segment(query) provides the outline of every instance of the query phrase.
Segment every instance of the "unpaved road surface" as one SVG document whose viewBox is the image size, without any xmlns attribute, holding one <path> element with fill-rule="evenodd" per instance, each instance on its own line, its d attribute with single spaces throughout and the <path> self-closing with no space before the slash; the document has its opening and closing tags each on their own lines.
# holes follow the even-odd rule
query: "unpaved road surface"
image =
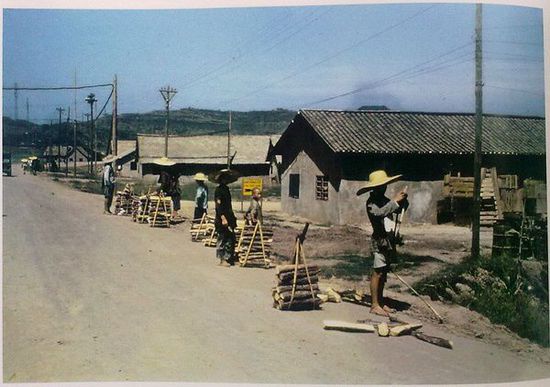
<svg viewBox="0 0 550 387">
<path fill-rule="evenodd" d="M 40 176 L 20 175 L 3 179 L 3 373 L 5 382 L 148 381 L 368 384 L 373 383 L 421 384 L 430 383 L 472 383 L 529 380 L 550 377 L 549 365 L 525 360 L 496 346 L 444 333 L 435 326 L 425 324 L 424 333 L 446 336 L 455 342 L 455 350 L 447 350 L 424 343 L 412 337 L 380 338 L 375 335 L 323 331 L 323 319 L 352 321 L 371 317 L 364 307 L 351 304 L 328 304 L 318 312 L 282 312 L 271 308 L 271 291 L 275 277 L 274 270 L 216 267 L 215 251 L 191 242 L 185 225 L 166 229 L 155 229 L 131 222 L 129 218 L 102 215 L 102 200 L 100 196 L 74 191 Z"/>
</svg>

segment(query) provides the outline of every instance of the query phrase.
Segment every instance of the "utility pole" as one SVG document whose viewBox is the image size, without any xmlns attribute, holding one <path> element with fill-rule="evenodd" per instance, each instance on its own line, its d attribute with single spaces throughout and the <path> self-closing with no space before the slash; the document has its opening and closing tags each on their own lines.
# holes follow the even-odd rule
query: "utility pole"
<svg viewBox="0 0 550 387">
<path fill-rule="evenodd" d="M 60 107 L 56 108 L 56 109 L 59 113 L 59 121 L 57 135 L 57 168 L 60 169 L 60 152 L 61 134 L 61 127 L 62 123 L 61 118 L 62 114 L 65 110 L 64 108 Z"/>
<path fill-rule="evenodd" d="M 90 117 L 90 113 L 84 113 L 84 115 L 86 118 L 86 122 L 89 129 L 88 148 L 91 153 L 92 141 L 91 143 L 92 135 L 91 126 L 89 126 Z M 88 172 L 91 173 L 91 161 L 92 159 L 90 154 L 88 154 L 87 162 L 88 164 Z"/>
<path fill-rule="evenodd" d="M 14 85 L 14 120 L 18 120 L 18 85 L 16 82 Z"/>
<path fill-rule="evenodd" d="M 94 162 L 96 161 L 95 141 L 94 135 L 95 135 L 94 125 L 94 121 L 93 108 L 95 102 L 97 102 L 97 99 L 95 98 L 95 94 L 91 93 L 86 97 L 85 101 L 89 104 L 90 104 L 90 115 L 91 119 L 90 123 L 90 133 L 91 151 L 93 154 L 90 171 L 91 174 L 95 174 L 95 166 Z"/>
<path fill-rule="evenodd" d="M 475 34 L 476 38 L 475 47 L 475 142 L 474 165 L 474 180 L 473 203 L 472 236 L 472 241 L 471 254 L 474 259 L 480 256 L 480 220 L 481 198 L 481 172 L 482 142 L 482 128 L 483 118 L 482 89 L 483 85 L 482 76 L 482 4 L 478 3 L 476 6 L 476 21 Z"/>
<path fill-rule="evenodd" d="M 170 87 L 171 86 L 166 86 L 159 90 L 162 96 L 165 101 L 166 112 L 165 129 L 165 149 L 164 156 L 168 158 L 168 142 L 169 120 L 169 110 L 170 102 L 177 92 L 177 90 Z"/>
<path fill-rule="evenodd" d="M 77 151 L 77 125 L 76 114 L 75 117 L 73 129 L 73 177 L 76 178 L 76 169 L 77 163 L 76 165 Z"/>
<path fill-rule="evenodd" d="M 118 152 L 117 141 L 117 112 L 118 108 L 117 95 L 118 94 L 117 87 L 117 77 L 115 74 L 113 85 L 113 96 L 112 119 L 112 144 L 111 149 L 113 155 L 117 156 Z"/>
<path fill-rule="evenodd" d="M 69 145 L 68 134 L 68 129 L 70 126 L 70 106 L 68 106 L 67 111 L 67 119 L 66 126 L 63 132 L 64 132 L 64 137 L 65 139 L 64 144 L 66 149 L 65 154 L 65 176 L 68 176 L 68 165 L 69 159 L 68 155 L 69 155 L 68 149 Z"/>
<path fill-rule="evenodd" d="M 228 129 L 227 148 L 227 169 L 230 169 L 231 158 L 230 153 L 231 133 L 232 119 L 232 113 L 233 112 L 229 111 L 229 120 Z"/>
</svg>

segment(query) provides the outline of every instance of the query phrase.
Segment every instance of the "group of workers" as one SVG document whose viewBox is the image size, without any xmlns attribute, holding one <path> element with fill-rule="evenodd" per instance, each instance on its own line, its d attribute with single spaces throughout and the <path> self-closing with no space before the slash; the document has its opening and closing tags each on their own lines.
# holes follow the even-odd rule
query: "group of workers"
<svg viewBox="0 0 550 387">
<path fill-rule="evenodd" d="M 357 196 L 370 193 L 366 203 L 366 207 L 368 218 L 372 226 L 371 249 L 373 261 L 373 272 L 371 276 L 370 287 L 372 301 L 371 312 L 378 315 L 387 316 L 395 311 L 384 303 L 383 293 L 392 258 L 396 255 L 396 236 L 385 228 L 385 218 L 398 217 L 409 205 L 407 197 L 406 188 L 398 192 L 390 199 L 385 194 L 388 184 L 396 181 L 403 175 L 388 176 L 384 170 L 378 170 L 370 173 L 368 183 L 357 192 Z M 224 169 L 211 175 L 210 180 L 218 184 L 214 192 L 215 214 L 215 227 L 217 234 L 216 256 L 222 266 L 233 266 L 236 260 L 235 253 L 237 219 L 233 211 L 231 195 L 228 185 L 237 180 L 239 176 L 235 170 Z M 208 189 L 205 183 L 208 179 L 204 173 L 198 173 L 193 176 L 197 184 L 193 219 L 201 219 L 208 210 Z M 181 194 L 178 183 L 178 176 L 160 173 L 161 190 L 172 197 L 176 214 L 180 207 Z M 263 221 L 261 198 L 261 191 L 257 188 L 252 191 L 251 203 L 244 217 L 247 224 L 253 224 Z M 105 212 L 110 213 L 115 181 L 114 173 L 111 163 L 106 163 L 103 175 L 103 186 L 105 197 Z"/>
<path fill-rule="evenodd" d="M 235 253 L 236 236 L 235 231 L 237 224 L 236 217 L 233 211 L 231 194 L 228 185 L 239 178 L 238 172 L 228 169 L 223 169 L 210 175 L 210 181 L 218 184 L 214 192 L 215 212 L 215 219 L 214 224 L 217 235 L 216 257 L 220 260 L 219 264 L 223 266 L 233 266 L 236 260 Z M 171 197 L 173 208 L 172 218 L 177 217 L 180 209 L 181 193 L 179 185 L 179 176 L 166 170 L 162 170 L 159 177 L 160 191 Z M 193 218 L 199 220 L 208 212 L 208 188 L 206 184 L 209 179 L 204 173 L 198 172 L 193 177 L 197 185 Z M 104 214 L 112 214 L 110 208 L 112 204 L 116 180 L 113 165 L 114 159 L 105 159 L 102 180 L 102 188 L 104 196 Z M 246 224 L 254 224 L 263 220 L 262 214 L 261 193 L 260 189 L 256 188 L 252 192 L 252 197 L 250 205 L 244 216 Z"/>
</svg>

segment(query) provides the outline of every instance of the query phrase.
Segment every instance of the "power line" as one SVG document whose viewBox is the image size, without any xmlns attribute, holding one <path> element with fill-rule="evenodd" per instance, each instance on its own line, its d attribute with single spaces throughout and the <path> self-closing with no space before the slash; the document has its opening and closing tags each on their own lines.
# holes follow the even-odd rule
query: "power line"
<svg viewBox="0 0 550 387">
<path fill-rule="evenodd" d="M 321 103 L 326 102 L 346 96 L 358 93 L 358 92 L 382 86 L 382 85 L 398 81 L 398 76 L 406 75 L 407 77 L 401 80 L 409 79 L 435 71 L 471 60 L 471 58 L 465 61 L 462 61 L 458 63 L 452 63 L 445 66 L 441 66 L 451 61 L 455 61 L 464 57 L 465 55 L 449 59 L 434 66 L 427 68 L 421 68 L 424 66 L 437 60 L 445 57 L 451 54 L 461 50 L 468 46 L 472 45 L 472 41 L 468 43 L 458 46 L 436 57 L 401 71 L 377 81 L 374 81 L 365 86 L 346 92 L 306 104 L 303 106 L 309 106 Z M 406 74 L 416 69 L 419 69 L 417 71 L 410 74 Z M 469 57 L 471 54 L 467 54 Z"/>
<path fill-rule="evenodd" d="M 544 97 L 544 92 L 536 92 L 520 89 L 511 88 L 499 86 L 489 85 L 483 85 L 486 87 L 511 91 L 528 94 L 535 95 L 539 96 Z"/>
<path fill-rule="evenodd" d="M 499 43 L 504 44 L 523 45 L 527 45 L 541 47 L 543 46 L 543 43 L 524 42 L 516 41 L 509 41 L 491 40 L 485 40 L 486 43 Z"/>
<path fill-rule="evenodd" d="M 17 87 L 19 86 L 13 87 L 3 87 L 3 90 L 20 90 L 18 91 L 24 90 L 28 91 L 35 90 L 33 91 L 40 90 L 74 90 L 91 88 L 104 87 L 114 87 L 114 85 L 109 83 L 110 84 L 106 84 L 86 85 L 82 86 L 54 87 Z"/>
<path fill-rule="evenodd" d="M 330 7 L 320 15 L 311 19 L 301 27 L 294 31 L 266 49 L 262 50 L 255 55 L 264 54 L 293 37 L 304 30 L 310 25 L 316 21 L 322 16 L 331 11 L 332 7 Z M 247 56 L 254 55 L 249 53 L 239 54 L 238 58 L 233 58 L 230 60 L 226 61 L 219 66 L 210 71 L 203 75 L 187 83 L 184 87 L 188 88 L 192 85 L 196 85 L 198 81 L 208 77 L 213 74 L 217 72 L 226 68 L 226 65 L 232 62 L 238 61 Z M 221 75 L 229 72 L 233 70 L 232 69 L 227 70 L 218 75 Z M 273 34 L 270 34 L 270 38 L 273 39 Z M 282 31 L 284 32 L 287 30 L 283 28 Z M 311 14 L 314 15 L 315 13 Z"/>
<path fill-rule="evenodd" d="M 435 7 L 438 5 L 433 5 L 423 9 L 404 19 L 399 22 L 392 25 L 357 42 L 326 57 L 321 60 L 299 70 L 294 72 L 289 75 L 253 91 L 243 96 L 222 102 L 227 104 L 241 100 L 256 94 L 277 84 L 285 81 L 305 72 L 338 56 L 354 48 L 382 35 L 383 34 L 400 26 L 417 17 Z"/>
</svg>

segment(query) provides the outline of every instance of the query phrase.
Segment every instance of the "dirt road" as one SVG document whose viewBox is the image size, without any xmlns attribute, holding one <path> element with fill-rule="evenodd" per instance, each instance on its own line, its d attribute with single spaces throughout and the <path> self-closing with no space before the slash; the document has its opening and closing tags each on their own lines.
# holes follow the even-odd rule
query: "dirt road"
<svg viewBox="0 0 550 387">
<path fill-rule="evenodd" d="M 214 257 L 215 251 L 190 242 L 186 225 L 165 229 L 155 229 L 131 222 L 129 218 L 101 215 L 102 200 L 100 196 L 74 191 L 40 176 L 20 175 L 3 179 L 3 373 L 5 382 L 120 381 L 151 381 L 368 384 L 373 383 L 420 384 L 429 383 L 472 383 L 514 381 L 550 377 L 550 370 L 546 364 L 527 361 L 495 346 L 443 333 L 435 326 L 425 326 L 425 333 L 448 337 L 454 341 L 455 349 L 451 351 L 426 344 L 412 337 L 380 338 L 372 334 L 357 334 L 322 331 L 323 319 L 354 321 L 370 317 L 366 308 L 351 304 L 327 304 L 321 312 L 281 312 L 272 308 L 270 291 L 275 275 L 273 270 L 217 267 Z"/>
</svg>

